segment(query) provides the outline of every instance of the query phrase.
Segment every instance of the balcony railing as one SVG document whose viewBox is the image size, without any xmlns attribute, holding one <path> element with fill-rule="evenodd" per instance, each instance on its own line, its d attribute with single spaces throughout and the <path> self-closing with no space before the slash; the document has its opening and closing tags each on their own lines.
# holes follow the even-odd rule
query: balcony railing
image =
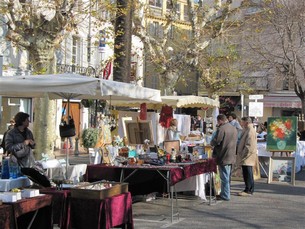
<svg viewBox="0 0 305 229">
<path fill-rule="evenodd" d="M 87 67 L 83 67 L 74 65 L 58 64 L 57 65 L 57 72 L 60 73 L 75 73 L 92 77 L 98 77 L 97 72 L 95 68 L 91 66 Z"/>
</svg>

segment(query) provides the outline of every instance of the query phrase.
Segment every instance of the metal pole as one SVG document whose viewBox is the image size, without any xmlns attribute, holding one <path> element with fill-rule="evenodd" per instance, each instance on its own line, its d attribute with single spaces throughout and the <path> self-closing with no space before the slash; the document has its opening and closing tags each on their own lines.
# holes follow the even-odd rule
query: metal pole
<svg viewBox="0 0 305 229">
<path fill-rule="evenodd" d="M 241 117 L 244 117 L 244 96 L 241 92 Z"/>
<path fill-rule="evenodd" d="M 3 76 L 3 57 L 4 56 L 0 55 L 0 76 Z"/>
<path fill-rule="evenodd" d="M 67 137 L 66 140 L 66 179 L 68 179 L 68 174 L 69 158 L 69 146 L 68 148 L 69 142 L 69 137 Z M 69 125 L 69 121 L 70 105 L 70 98 L 68 98 L 67 103 L 67 121 Z"/>
<path fill-rule="evenodd" d="M 0 55 L 0 77 L 3 76 L 3 57 L 4 56 Z M 2 96 L 0 96 L 0 121 L 2 117 Z"/>
</svg>

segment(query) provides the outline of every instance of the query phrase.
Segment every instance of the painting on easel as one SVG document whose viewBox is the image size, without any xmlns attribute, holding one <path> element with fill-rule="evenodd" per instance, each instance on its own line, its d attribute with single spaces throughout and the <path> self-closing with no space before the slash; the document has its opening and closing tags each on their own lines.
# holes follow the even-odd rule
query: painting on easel
<svg viewBox="0 0 305 229">
<path fill-rule="evenodd" d="M 279 152 L 291 152 L 296 150 L 297 128 L 297 117 L 295 116 L 292 116 L 288 117 L 269 117 L 268 119 L 267 136 L 267 149 L 268 151 Z"/>
</svg>

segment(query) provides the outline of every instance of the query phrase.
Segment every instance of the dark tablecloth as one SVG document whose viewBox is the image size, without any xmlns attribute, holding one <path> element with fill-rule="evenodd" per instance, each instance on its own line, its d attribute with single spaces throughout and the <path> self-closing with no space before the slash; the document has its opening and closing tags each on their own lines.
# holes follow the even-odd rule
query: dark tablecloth
<svg viewBox="0 0 305 229">
<path fill-rule="evenodd" d="M 8 228 L 14 228 L 18 229 L 27 228 L 31 221 L 34 215 L 36 210 L 38 210 L 37 214 L 30 229 L 53 229 L 52 210 L 52 196 L 48 195 L 42 195 L 40 196 L 19 200 L 18 202 L 11 203 L 4 204 L 12 208 L 13 214 L 12 223 L 13 221 L 13 226 Z"/>
<path fill-rule="evenodd" d="M 104 200 L 84 199 L 74 198 L 70 198 L 68 209 L 68 228 L 85 229 L 96 229 L 94 228 L 103 229 L 109 229 L 115 227 L 120 226 L 125 224 L 129 229 L 133 229 L 132 202 L 131 195 L 130 192 L 111 197 Z"/>
<path fill-rule="evenodd" d="M 1 229 L 8 228 L 6 229 L 15 228 L 14 221 L 13 209 L 11 205 L 9 205 L 4 204 L 0 206 L 0 227 Z"/>
<path fill-rule="evenodd" d="M 61 228 L 66 228 L 67 212 L 67 206 L 68 196 L 70 196 L 70 190 L 57 190 L 53 188 L 46 188 L 40 190 L 40 193 L 46 194 L 50 194 L 52 196 L 53 210 L 53 223 L 58 225 Z"/>
</svg>

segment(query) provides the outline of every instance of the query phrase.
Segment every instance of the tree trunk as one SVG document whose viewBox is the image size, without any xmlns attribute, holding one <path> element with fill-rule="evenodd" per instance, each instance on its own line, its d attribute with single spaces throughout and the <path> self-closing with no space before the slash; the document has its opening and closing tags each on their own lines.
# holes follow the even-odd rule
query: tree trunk
<svg viewBox="0 0 305 229">
<path fill-rule="evenodd" d="M 115 27 L 115 35 L 114 48 L 115 58 L 114 63 L 113 78 L 115 81 L 126 82 L 130 82 L 131 68 L 131 38 L 132 18 L 131 1 L 125 0 L 117 0 L 117 13 Z"/>
<path fill-rule="evenodd" d="M 301 111 L 301 112 L 304 116 L 305 112 L 305 96 L 301 97 L 300 96 L 302 106 Z"/>
<path fill-rule="evenodd" d="M 51 158 L 55 157 L 53 152 L 54 148 L 54 144 L 56 136 L 55 124 L 56 122 L 56 104 L 55 100 L 49 100 L 47 95 L 43 98 L 38 98 L 34 99 L 34 126 L 33 130 L 34 138 L 36 143 L 35 156 L 36 159 L 41 159 L 42 153 L 46 154 Z M 32 65 L 34 74 L 43 73 L 51 74 L 55 73 L 55 61 L 54 48 L 44 45 L 41 47 L 33 46 L 29 52 L 29 60 Z"/>
<path fill-rule="evenodd" d="M 160 82 L 161 93 L 164 95 L 173 95 L 175 90 L 175 87 L 179 77 L 178 73 L 174 71 L 168 70 L 164 73 L 164 74 L 160 76 Z"/>
</svg>

